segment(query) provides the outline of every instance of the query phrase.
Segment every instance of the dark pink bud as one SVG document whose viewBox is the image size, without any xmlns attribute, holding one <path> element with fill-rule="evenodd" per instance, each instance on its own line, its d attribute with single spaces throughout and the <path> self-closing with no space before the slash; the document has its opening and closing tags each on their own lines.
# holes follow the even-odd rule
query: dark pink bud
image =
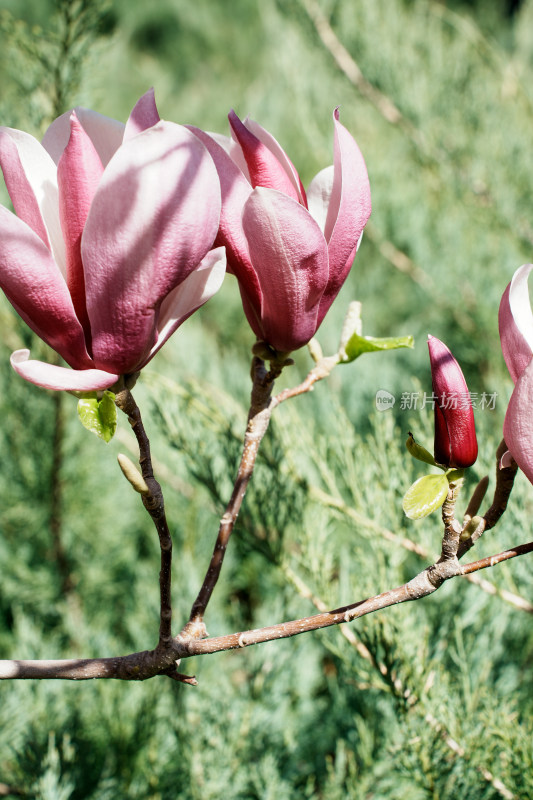
<svg viewBox="0 0 533 800">
<path fill-rule="evenodd" d="M 428 343 L 432 377 L 433 392 L 435 396 L 435 429 L 434 452 L 435 460 L 444 466 L 462 469 L 470 466 L 476 461 L 478 452 L 473 410 L 467 385 L 459 365 L 446 345 L 435 337 L 429 336 Z"/>
</svg>

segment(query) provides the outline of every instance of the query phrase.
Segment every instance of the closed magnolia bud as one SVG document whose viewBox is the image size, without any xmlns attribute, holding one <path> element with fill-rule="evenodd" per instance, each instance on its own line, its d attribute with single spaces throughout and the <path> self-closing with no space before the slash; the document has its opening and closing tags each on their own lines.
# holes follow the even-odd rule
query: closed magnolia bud
<svg viewBox="0 0 533 800">
<path fill-rule="evenodd" d="M 429 336 L 428 344 L 431 367 L 433 391 L 435 398 L 435 430 L 434 453 L 436 462 L 447 467 L 461 469 L 471 466 L 476 460 L 478 452 L 473 410 L 467 385 L 458 363 L 444 343 L 435 337 Z"/>
<path fill-rule="evenodd" d="M 120 467 L 124 475 L 135 490 L 142 495 L 146 496 L 150 494 L 150 490 L 145 480 L 139 470 L 127 456 L 123 454 L 118 454 L 117 459 Z"/>
</svg>

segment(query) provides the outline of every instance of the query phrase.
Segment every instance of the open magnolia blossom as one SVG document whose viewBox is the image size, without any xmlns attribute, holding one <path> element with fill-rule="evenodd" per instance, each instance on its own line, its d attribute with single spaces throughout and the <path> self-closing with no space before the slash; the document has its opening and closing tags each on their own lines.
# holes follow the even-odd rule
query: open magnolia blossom
<svg viewBox="0 0 533 800">
<path fill-rule="evenodd" d="M 533 264 L 525 264 L 515 272 L 502 297 L 499 312 L 499 328 L 502 350 L 506 364 L 515 385 L 507 410 L 503 428 L 504 438 L 509 452 L 505 454 L 502 460 L 503 467 L 509 463 L 509 453 L 528 478 L 533 484 L 533 320 L 528 291 L 528 276 L 533 268 Z"/>
<path fill-rule="evenodd" d="M 466 382 L 459 364 L 447 346 L 436 337 L 428 336 L 428 344 L 431 368 L 433 393 L 435 397 L 434 408 L 435 435 L 434 440 L 434 456 L 437 463 L 444 466 L 461 469 L 471 466 L 477 459 L 478 449 L 473 410 Z"/>
<path fill-rule="evenodd" d="M 233 140 L 193 129 L 207 147 L 218 170 L 222 192 L 222 206 L 220 228 L 216 243 L 226 247 L 229 271 L 238 278 L 245 314 L 256 336 L 280 353 L 286 353 L 305 345 L 314 335 L 348 275 L 371 210 L 370 189 L 365 162 L 354 139 L 341 124 L 337 109 L 334 113 L 334 165 L 321 171 L 312 181 L 306 194 L 294 166 L 277 141 L 257 123 L 249 119 L 243 123 L 232 110 L 229 117 Z"/>
<path fill-rule="evenodd" d="M 29 350 L 15 351 L 10 361 L 21 377 L 49 389 L 87 391 L 109 388 L 122 376 L 136 373 L 151 359 L 178 326 L 218 290 L 225 274 L 225 256 L 222 246 L 211 251 L 219 224 L 220 190 L 216 169 L 204 145 L 186 127 L 160 120 L 151 90 L 138 101 L 126 125 L 81 107 L 56 118 L 47 131 L 41 144 L 26 132 L 0 127 L 0 165 L 17 216 L 0 205 L 0 287 L 24 321 L 70 365 L 71 369 L 29 359 Z"/>
</svg>

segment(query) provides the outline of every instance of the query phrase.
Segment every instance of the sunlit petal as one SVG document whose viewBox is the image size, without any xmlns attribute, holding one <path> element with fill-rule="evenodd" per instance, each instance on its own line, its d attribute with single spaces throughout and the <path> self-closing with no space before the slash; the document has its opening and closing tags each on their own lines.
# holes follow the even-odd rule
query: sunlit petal
<svg viewBox="0 0 533 800">
<path fill-rule="evenodd" d="M 30 327 L 71 365 L 77 368 L 84 368 L 91 365 L 86 349 L 83 329 L 76 315 L 65 280 L 44 243 L 25 223 L 0 205 L 0 287 L 19 314 Z"/>
<path fill-rule="evenodd" d="M 95 391 L 107 389 L 117 381 L 120 376 L 95 369 L 80 370 L 76 369 L 70 369 L 40 361 L 29 359 L 30 350 L 18 350 L 13 353 L 10 359 L 12 367 L 21 377 L 30 382 L 45 389 L 73 391 Z"/>
<path fill-rule="evenodd" d="M 209 252 L 194 271 L 178 286 L 167 296 L 161 305 L 158 327 L 157 341 L 149 356 L 149 361 L 182 323 L 213 296 L 221 287 L 225 274 L 226 260 L 224 247 L 219 247 Z"/>
<path fill-rule="evenodd" d="M 228 115 L 233 136 L 240 146 L 247 164 L 252 186 L 259 187 L 272 188 L 284 193 L 299 202 L 301 198 L 301 190 L 297 188 L 293 174 L 287 171 L 287 159 L 282 163 L 271 149 L 258 138 L 252 132 L 239 118 L 233 111 Z"/>
<path fill-rule="evenodd" d="M 8 190 L 16 213 L 41 239 L 52 251 L 60 269 L 65 273 L 65 252 L 59 217 L 58 190 L 55 164 L 46 151 L 35 138 L 25 132 L 7 128 L 0 128 L 0 163 Z"/>
<path fill-rule="evenodd" d="M 532 356 L 532 351 L 528 342 L 524 337 L 517 325 L 510 306 L 509 297 L 511 285 L 510 283 L 503 294 L 499 309 L 499 331 L 503 355 L 510 374 L 515 383 L 526 368 L 531 360 Z"/>
<path fill-rule="evenodd" d="M 122 143 L 125 128 L 125 124 L 91 110 L 76 106 L 74 110 L 78 119 L 91 140 L 104 166 L 106 165 Z M 47 130 L 42 141 L 43 146 L 57 164 L 70 138 L 70 117 L 72 112 L 68 111 L 54 120 Z"/>
<path fill-rule="evenodd" d="M 85 296 L 85 285 L 81 252 L 81 238 L 91 204 L 103 172 L 103 167 L 99 157 L 90 139 L 73 112 L 71 116 L 71 137 L 59 161 L 57 172 L 59 191 L 59 203 L 61 224 L 66 248 L 67 282 L 76 313 L 84 329 L 88 341 L 90 341 L 90 327 L 86 309 Z"/>
<path fill-rule="evenodd" d="M 211 248 L 218 228 L 220 209 L 220 191 L 215 167 L 207 151 L 196 136 L 181 126 L 162 121 L 124 143 L 105 171 L 93 201 L 82 239 L 82 255 L 85 271 L 87 307 L 93 333 L 92 352 L 96 364 L 121 373 L 131 371 L 132 365 L 145 361 L 156 341 L 156 327 L 159 308 L 166 295 L 188 276 Z"/>
<path fill-rule="evenodd" d="M 124 141 L 151 127 L 159 122 L 160 118 L 155 101 L 155 96 L 153 88 L 152 88 L 142 96 L 137 102 L 131 113 L 126 125 L 124 133 Z"/>
<path fill-rule="evenodd" d="M 506 444 L 513 458 L 529 480 L 533 483 L 533 361 L 528 365 L 516 382 L 515 388 L 510 400 L 505 418 L 503 431 Z"/>
<path fill-rule="evenodd" d="M 288 156 L 276 139 L 265 129 L 259 124 L 248 117 L 244 122 L 244 126 L 260 140 L 276 158 L 278 163 L 282 166 L 289 179 L 297 193 L 297 198 L 300 203 L 307 207 L 307 203 L 306 194 L 297 170 Z"/>
<path fill-rule="evenodd" d="M 260 281 L 263 297 L 260 313 L 262 333 L 267 342 L 279 351 L 290 351 L 302 346 L 312 337 L 316 329 L 318 305 L 328 279 L 327 245 L 321 231 L 306 209 L 294 200 L 279 192 L 270 189 L 256 188 L 247 202 L 243 214 L 243 224 L 249 247 L 250 255 Z"/>
<path fill-rule="evenodd" d="M 353 262 L 363 230 L 371 213 L 370 187 L 365 163 L 362 155 L 354 139 L 338 120 L 338 109 L 334 114 L 335 137 L 334 156 L 334 177 L 324 234 L 328 245 L 330 269 L 330 277 L 320 305 L 319 322 L 324 317 L 347 277 Z"/>
<path fill-rule="evenodd" d="M 309 186 L 307 192 L 308 210 L 324 233 L 333 188 L 334 176 L 334 167 L 332 165 L 323 169 L 314 177 Z"/>
<path fill-rule="evenodd" d="M 242 214 L 244 206 L 252 191 L 252 187 L 224 148 L 215 141 L 211 136 L 196 128 L 190 129 L 206 146 L 216 167 L 221 189 L 222 204 L 219 229 L 215 244 L 225 246 L 227 253 L 227 271 L 234 274 L 254 305 L 261 306 L 261 291 L 256 271 L 251 261 L 247 242 L 242 225 Z"/>
</svg>

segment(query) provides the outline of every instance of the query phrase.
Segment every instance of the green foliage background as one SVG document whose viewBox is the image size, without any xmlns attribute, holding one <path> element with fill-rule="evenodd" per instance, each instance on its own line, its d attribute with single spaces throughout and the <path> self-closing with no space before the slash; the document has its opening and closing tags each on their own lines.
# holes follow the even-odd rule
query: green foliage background
<svg viewBox="0 0 533 800">
<path fill-rule="evenodd" d="M 207 620 L 211 636 L 315 613 L 311 595 L 334 608 L 405 582 L 439 552 L 439 520 L 406 521 L 400 497 L 420 472 L 402 447 L 408 429 L 430 447 L 432 421 L 429 409 L 375 411 L 375 391 L 422 392 L 430 388 L 425 338 L 428 331 L 446 341 L 462 364 L 471 391 L 497 393 L 496 409 L 477 412 L 481 451 L 469 485 L 490 471 L 511 385 L 501 357 L 497 332 L 498 301 L 515 268 L 532 257 L 533 223 L 530 214 L 533 13 L 531 0 L 511 17 L 504 3 L 439 3 L 426 0 L 320 0 L 320 7 L 366 80 L 401 112 L 394 123 L 338 67 L 301 0 L 169 0 L 148 4 L 126 0 L 1 0 L 0 122 L 41 135 L 52 117 L 79 103 L 124 121 L 138 97 L 152 85 L 163 118 L 225 132 L 229 108 L 258 120 L 279 139 L 307 182 L 332 159 L 332 107 L 340 105 L 342 121 L 356 137 L 368 163 L 374 212 L 350 278 L 318 334 L 325 350 L 335 350 L 347 302 L 361 299 L 365 333 L 377 336 L 414 333 L 416 350 L 364 356 L 352 365 L 339 367 L 314 393 L 281 406 L 268 433 Z M 350 800 L 533 797 L 532 616 L 515 601 L 532 597 L 531 561 L 526 556 L 481 575 L 494 589 L 456 580 L 423 602 L 397 607 L 349 626 L 182 664 L 201 684 L 193 689 L 160 678 L 141 685 L 114 683 L 9 682 L 0 685 L 0 794 L 46 800 L 128 798 L 163 800 L 346 798 Z M 0 659 L 115 655 L 154 646 L 158 619 L 158 547 L 150 521 L 118 470 L 115 453 L 130 446 L 126 422 L 108 447 L 84 431 L 76 420 L 74 399 L 46 393 L 18 379 L 7 364 L 10 350 L 29 345 L 37 358 L 51 356 L 2 301 L 0 357 Z M 201 581 L 235 470 L 247 411 L 251 338 L 232 277 L 217 296 L 187 323 L 144 372 L 137 391 L 165 492 L 175 544 L 174 598 L 176 631 L 185 619 Z M 475 559 L 529 539 L 532 487 L 521 477 L 504 521 L 476 547 Z M 306 374 L 311 362 L 304 351 L 279 383 L 290 386 Z M 428 551 L 428 560 L 405 548 L 405 538 Z"/>
</svg>

